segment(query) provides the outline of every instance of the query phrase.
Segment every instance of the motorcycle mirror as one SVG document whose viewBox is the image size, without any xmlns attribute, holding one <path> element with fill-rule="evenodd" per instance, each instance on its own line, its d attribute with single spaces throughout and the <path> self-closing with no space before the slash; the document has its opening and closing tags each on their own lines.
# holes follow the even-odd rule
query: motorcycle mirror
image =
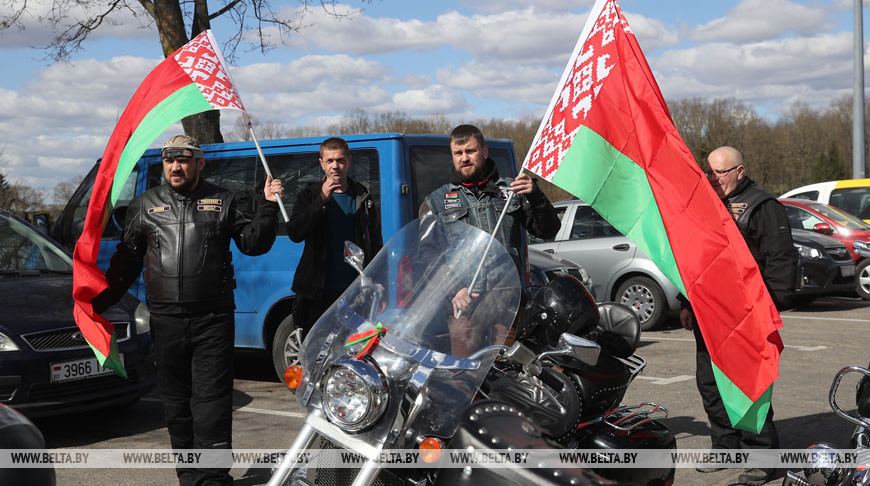
<svg viewBox="0 0 870 486">
<path fill-rule="evenodd" d="M 588 340 L 569 333 L 563 333 L 560 337 L 557 346 L 557 350 L 569 354 L 575 358 L 589 365 L 596 365 L 600 354 L 601 349 L 600 345 Z"/>
<path fill-rule="evenodd" d="M 347 240 L 344 246 L 344 253 L 345 255 L 344 260 L 354 268 L 358 273 L 362 274 L 363 272 L 364 253 L 362 249 L 351 241 Z"/>
</svg>

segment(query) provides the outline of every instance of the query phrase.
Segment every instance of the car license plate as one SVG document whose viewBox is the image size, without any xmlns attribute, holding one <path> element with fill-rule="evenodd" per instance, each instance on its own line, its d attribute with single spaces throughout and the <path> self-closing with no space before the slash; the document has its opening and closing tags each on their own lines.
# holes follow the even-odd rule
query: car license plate
<svg viewBox="0 0 870 486">
<path fill-rule="evenodd" d="M 853 265 L 849 265 L 851 266 L 845 266 L 841 267 L 841 270 L 842 276 L 847 277 L 854 276 L 856 271 L 856 267 Z"/>
<path fill-rule="evenodd" d="M 54 383 L 76 380 L 85 379 L 114 373 L 113 369 L 104 368 L 99 365 L 98 361 L 96 357 L 92 358 L 51 363 L 51 382 Z M 122 365 L 124 361 L 123 355 L 119 355 Z"/>
</svg>

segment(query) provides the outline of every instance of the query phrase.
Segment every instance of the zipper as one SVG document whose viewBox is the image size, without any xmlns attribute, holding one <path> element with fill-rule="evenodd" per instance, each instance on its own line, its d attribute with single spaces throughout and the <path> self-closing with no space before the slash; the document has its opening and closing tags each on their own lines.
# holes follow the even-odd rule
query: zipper
<svg viewBox="0 0 870 486">
<path fill-rule="evenodd" d="M 182 209 L 180 227 L 178 235 L 178 240 L 176 244 L 178 249 L 178 268 L 177 272 L 178 284 L 179 301 L 184 301 L 183 286 L 184 279 L 183 270 L 184 244 L 185 219 L 188 203 L 188 199 L 182 199 Z"/>
</svg>

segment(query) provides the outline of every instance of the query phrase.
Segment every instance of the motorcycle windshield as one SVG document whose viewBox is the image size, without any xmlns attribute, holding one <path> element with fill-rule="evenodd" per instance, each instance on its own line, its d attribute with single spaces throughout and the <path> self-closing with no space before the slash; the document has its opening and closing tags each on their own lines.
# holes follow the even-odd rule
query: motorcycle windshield
<svg viewBox="0 0 870 486">
<path fill-rule="evenodd" d="M 516 265 L 504 246 L 487 234 L 464 222 L 436 216 L 410 222 L 393 236 L 354 282 L 314 325 L 300 348 L 300 364 L 304 371 L 304 380 L 297 392 L 298 401 L 311 412 L 306 420 L 310 423 L 321 417 L 315 428 L 334 442 L 359 451 L 365 446 L 413 447 L 414 438 L 424 436 L 450 437 L 457 428 L 462 410 L 470 403 L 497 354 L 497 350 L 483 348 L 503 343 L 514 320 L 520 302 L 521 288 Z M 355 366 L 371 366 L 383 383 L 387 400 L 383 410 L 371 424 L 352 431 L 336 417 L 344 413 L 364 412 L 352 408 L 365 406 L 363 400 L 342 401 L 339 388 L 326 389 L 338 363 L 356 360 Z M 472 300 L 457 316 L 452 302 L 457 293 L 470 287 L 474 278 Z M 365 336 L 379 332 L 379 340 L 364 352 L 371 339 Z M 336 411 L 328 403 L 348 403 L 347 408 Z M 334 411 L 332 415 L 323 413 L 327 409 Z"/>
</svg>

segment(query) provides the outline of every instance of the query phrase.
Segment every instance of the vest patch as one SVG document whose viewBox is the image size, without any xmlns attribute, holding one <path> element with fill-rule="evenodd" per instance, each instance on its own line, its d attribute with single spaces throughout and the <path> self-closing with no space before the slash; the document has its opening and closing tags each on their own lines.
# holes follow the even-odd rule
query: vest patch
<svg viewBox="0 0 870 486">
<path fill-rule="evenodd" d="M 147 213 L 148 215 L 158 213 L 168 212 L 172 210 L 170 206 L 159 206 L 157 207 L 152 207 L 147 209 Z"/>
<path fill-rule="evenodd" d="M 446 193 L 445 196 L 446 199 L 458 199 L 458 193 L 454 192 L 455 193 Z"/>
<path fill-rule="evenodd" d="M 444 208 L 445 210 L 447 209 L 458 208 L 462 207 L 461 202 L 457 201 L 455 201 L 445 200 Z"/>
<path fill-rule="evenodd" d="M 201 199 L 197 201 L 198 206 L 199 205 L 216 205 L 221 206 L 222 204 L 222 200 L 220 199 Z"/>
<path fill-rule="evenodd" d="M 197 210 L 203 212 L 221 212 L 222 210 L 222 206 L 218 205 L 210 204 L 201 204 L 197 206 Z"/>
</svg>

